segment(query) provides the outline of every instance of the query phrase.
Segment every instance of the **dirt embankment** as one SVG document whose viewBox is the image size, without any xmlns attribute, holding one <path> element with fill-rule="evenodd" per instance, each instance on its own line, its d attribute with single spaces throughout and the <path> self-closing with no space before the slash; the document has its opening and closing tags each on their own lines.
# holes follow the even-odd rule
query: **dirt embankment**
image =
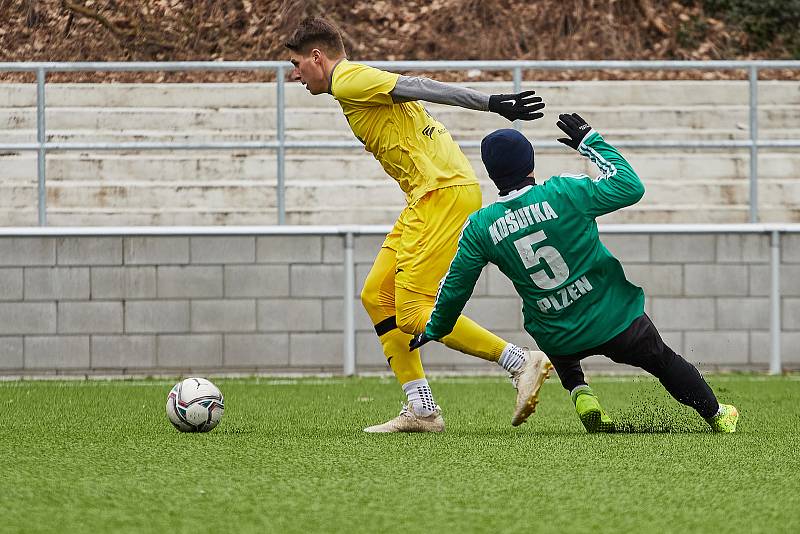
<svg viewBox="0 0 800 534">
<path fill-rule="evenodd" d="M 299 20 L 308 15 L 325 15 L 341 26 L 350 58 L 365 60 L 494 59 L 583 60 L 622 59 L 698 59 L 792 58 L 791 48 L 777 31 L 770 42 L 756 42 L 755 36 L 707 7 L 722 3 L 718 0 L 472 0 L 344 1 L 316 0 L 0 0 L 0 61 L 157 61 L 180 60 L 263 60 L 286 59 L 283 44 Z M 157 73 L 51 74 L 50 81 L 200 81 L 268 80 L 267 73 L 223 72 L 215 73 Z M 546 72 L 527 72 L 525 76 L 538 79 L 705 77 L 744 77 L 742 72 Z M 764 78 L 799 78 L 800 73 L 789 71 L 766 72 Z M 508 78 L 508 73 L 472 73 L 474 79 Z M 0 80 L 30 80 L 32 75 L 0 73 Z M 464 78 L 466 73 L 439 73 L 437 77 L 447 79 Z"/>
</svg>

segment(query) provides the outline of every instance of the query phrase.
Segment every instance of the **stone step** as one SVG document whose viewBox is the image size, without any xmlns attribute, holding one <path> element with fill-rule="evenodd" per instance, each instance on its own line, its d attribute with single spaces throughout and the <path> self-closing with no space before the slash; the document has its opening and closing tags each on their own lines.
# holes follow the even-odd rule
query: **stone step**
<svg viewBox="0 0 800 534">
<path fill-rule="evenodd" d="M 117 130 L 63 130 L 47 129 L 48 142 L 95 143 L 146 142 L 171 143 L 269 142 L 276 140 L 276 132 L 272 130 L 252 130 L 248 131 L 201 129 L 187 131 L 135 129 Z M 700 129 L 679 127 L 671 128 L 630 128 L 621 127 L 602 129 L 603 136 L 612 143 L 619 140 L 634 141 L 644 141 L 656 139 L 674 141 L 703 141 L 748 140 L 750 136 L 748 127 L 726 128 L 706 128 Z M 293 142 L 312 141 L 350 141 L 357 143 L 350 129 L 344 130 L 286 130 L 286 139 Z M 0 129 L 0 144 L 11 143 L 36 143 L 37 133 L 35 129 Z M 521 130 L 535 142 L 542 140 L 554 140 L 563 134 L 553 124 L 544 123 L 539 127 L 528 127 Z M 758 128 L 759 139 L 800 139 L 800 128 L 784 128 L 772 129 Z M 457 142 L 481 140 L 488 131 L 476 130 L 461 130 L 451 133 Z M 316 149 L 305 149 L 288 148 L 296 151 L 301 150 L 305 153 L 314 153 Z"/>
<path fill-rule="evenodd" d="M 195 107 L 222 108 L 255 108 L 274 105 L 276 98 L 276 84 L 270 83 L 227 84 L 223 83 L 139 84 L 87 84 L 54 83 L 46 85 L 46 102 L 57 107 L 185 107 L 188 101 Z M 617 105 L 621 102 L 637 105 L 662 106 L 670 108 L 686 105 L 717 104 L 747 104 L 749 100 L 748 81 L 647 81 L 628 80 L 624 81 L 591 81 L 569 82 L 558 81 L 524 82 L 523 89 L 534 89 L 551 105 L 557 103 L 561 106 L 602 105 Z M 760 81 L 758 85 L 758 104 L 795 104 L 800 98 L 800 87 L 796 81 Z M 36 105 L 36 84 L 0 84 L 0 107 L 31 107 Z M 289 82 L 285 86 L 285 102 L 288 107 L 315 107 L 338 106 L 330 95 L 311 96 L 300 84 Z M 513 83 L 509 82 L 470 82 L 457 84 L 478 90 L 488 94 L 513 92 Z M 429 76 L 436 79 L 436 73 L 432 71 Z"/>
<path fill-rule="evenodd" d="M 277 178 L 276 156 L 272 153 L 260 152 L 215 153 L 211 152 L 193 153 L 188 152 L 166 153 L 153 151 L 143 154 L 83 154 L 74 152 L 48 154 L 46 171 L 48 180 L 103 180 L 110 184 L 133 180 L 158 182 L 164 179 L 191 184 L 223 180 L 251 180 L 261 182 L 274 182 Z M 749 179 L 749 151 L 745 149 L 698 152 L 671 150 L 660 152 L 629 149 L 624 152 L 634 168 L 647 181 L 701 182 L 716 179 Z M 386 182 L 390 181 L 380 165 L 370 154 L 358 149 L 344 153 L 340 151 L 327 154 L 290 154 L 285 158 L 286 181 L 317 179 L 324 180 L 357 179 L 364 182 Z M 597 168 L 587 160 L 566 149 L 556 152 L 537 151 L 536 174 L 543 177 L 566 172 L 597 175 Z M 758 166 L 759 178 L 766 180 L 800 176 L 800 149 L 785 153 L 764 150 L 759 155 Z M 36 155 L 31 152 L 0 156 L 3 182 L 36 180 Z M 487 177 L 476 149 L 469 149 L 466 153 L 479 177 Z"/>
<path fill-rule="evenodd" d="M 273 150 L 157 151 L 114 153 L 55 152 L 47 155 L 48 221 L 51 225 L 275 224 L 276 220 L 276 156 Z M 166 142 L 251 141 L 275 139 L 275 84 L 52 84 L 47 87 L 47 127 L 50 141 L 89 142 L 158 141 Z M 525 83 L 548 101 L 546 119 L 523 125 L 529 138 L 553 140 L 560 135 L 553 124 L 559 111 L 578 111 L 612 140 L 746 139 L 749 134 L 747 82 L 623 82 L 559 82 Z M 641 203 L 602 219 L 606 222 L 744 222 L 748 220 L 749 152 L 746 148 L 717 150 L 667 149 L 627 149 L 623 150 L 646 183 L 648 192 Z M 403 195 L 374 159 L 360 147 L 346 150 L 286 150 L 287 222 L 291 224 L 390 224 L 403 206 Z M 762 221 L 800 221 L 800 191 L 794 183 L 800 172 L 800 149 L 761 149 L 759 157 L 759 202 Z M 313 97 L 297 84 L 286 85 L 286 135 L 289 140 L 354 140 L 338 105 L 329 95 Z M 0 154 L 0 225 L 37 224 L 36 153 Z M 759 87 L 759 136 L 763 139 L 800 138 L 800 85 L 796 82 L 760 82 Z M 31 84 L 0 84 L 0 144 L 35 141 L 35 87 Z M 496 115 L 431 104 L 428 109 L 448 126 L 458 140 L 478 140 L 491 130 L 510 124 Z M 566 171 L 597 174 L 594 166 L 568 149 L 537 148 L 537 174 L 542 177 Z M 494 196 L 494 188 L 487 180 L 476 148 L 465 150 L 482 179 L 487 199 Z M 467 84 L 487 93 L 511 92 L 511 83 Z"/>
<path fill-rule="evenodd" d="M 99 130 L 116 131 L 148 129 L 157 124 L 161 130 L 173 130 L 181 132 L 196 129 L 251 131 L 274 130 L 276 126 L 276 114 L 274 108 L 149 108 L 111 107 L 95 108 L 49 107 L 46 114 L 46 127 L 55 130 Z M 545 122 L 555 123 L 558 112 L 575 111 L 600 129 L 627 128 L 646 125 L 655 128 L 731 129 L 747 129 L 749 124 L 749 111 L 744 105 L 681 105 L 679 109 L 671 108 L 633 105 L 601 106 L 585 104 L 574 108 L 561 105 L 548 107 L 544 122 L 535 122 L 529 127 L 535 131 Z M 427 106 L 432 115 L 454 132 L 481 130 L 486 132 L 509 126 L 509 122 L 495 114 L 433 104 Z M 340 109 L 331 108 L 292 108 L 285 113 L 285 125 L 288 130 L 335 130 L 349 133 L 349 126 Z M 759 127 L 765 129 L 796 128 L 800 120 L 800 105 L 766 105 L 759 108 Z M 34 130 L 36 126 L 36 110 L 31 108 L 7 108 L 0 108 L 0 129 L 15 130 L 19 129 Z"/>
<path fill-rule="evenodd" d="M 257 211 L 277 207 L 276 186 L 249 182 L 227 182 L 192 185 L 169 182 L 155 184 L 148 182 L 131 182 L 112 185 L 96 182 L 50 181 L 47 190 L 48 207 L 56 209 L 105 209 L 110 211 L 146 209 L 196 209 L 201 212 L 238 211 Z M 333 211 L 346 211 L 356 206 L 382 207 L 398 212 L 404 207 L 404 197 L 394 183 L 367 185 L 353 181 L 320 182 L 295 182 L 286 188 L 286 208 L 290 210 L 313 210 L 319 213 Z M 721 180 L 702 184 L 647 183 L 645 196 L 636 209 L 671 209 L 679 205 L 684 210 L 693 210 L 708 205 L 720 207 L 746 208 L 749 200 L 749 184 L 738 181 L 725 181 Z M 780 206 L 787 209 L 800 209 L 800 184 L 793 180 L 759 183 L 759 203 L 766 206 Z M 37 186 L 32 183 L 21 185 L 0 185 L 0 207 L 23 209 L 37 205 Z M 496 198 L 496 191 L 492 184 L 483 182 L 482 187 L 486 203 Z M 341 223 L 357 223 L 357 220 L 346 220 Z M 386 220 L 382 223 L 390 224 L 393 220 Z"/>
</svg>

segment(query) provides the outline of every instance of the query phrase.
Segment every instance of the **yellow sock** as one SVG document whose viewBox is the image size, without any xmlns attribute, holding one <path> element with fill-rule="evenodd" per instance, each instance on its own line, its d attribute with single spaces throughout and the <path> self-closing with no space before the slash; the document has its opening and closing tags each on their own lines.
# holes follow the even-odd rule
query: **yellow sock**
<svg viewBox="0 0 800 534">
<path fill-rule="evenodd" d="M 401 385 L 411 381 L 425 378 L 419 350 L 409 351 L 409 343 L 412 337 L 396 328 L 379 337 L 384 352 L 390 366 Z"/>
<path fill-rule="evenodd" d="M 452 332 L 440 340 L 448 347 L 489 361 L 498 362 L 508 342 L 482 327 L 462 314 L 458 319 Z"/>
<path fill-rule="evenodd" d="M 504 340 L 482 327 L 474 321 L 465 316 L 460 315 L 452 332 L 441 340 L 448 347 L 476 357 L 491 361 L 498 361 L 508 343 Z M 396 288 L 395 293 L 398 308 L 397 323 L 404 330 L 410 332 L 422 332 L 432 312 L 436 297 L 410 291 L 403 288 Z"/>
</svg>

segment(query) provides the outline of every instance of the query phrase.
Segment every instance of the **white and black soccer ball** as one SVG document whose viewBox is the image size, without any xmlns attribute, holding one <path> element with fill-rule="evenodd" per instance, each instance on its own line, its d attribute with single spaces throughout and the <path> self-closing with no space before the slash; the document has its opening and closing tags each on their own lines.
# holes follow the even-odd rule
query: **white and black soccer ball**
<svg viewBox="0 0 800 534">
<path fill-rule="evenodd" d="M 169 419 L 175 428 L 182 432 L 208 432 L 217 426 L 224 412 L 224 399 L 222 393 L 213 383 L 206 379 L 193 377 L 184 380 L 176 384 L 169 393 L 166 405 L 166 412 Z"/>
</svg>

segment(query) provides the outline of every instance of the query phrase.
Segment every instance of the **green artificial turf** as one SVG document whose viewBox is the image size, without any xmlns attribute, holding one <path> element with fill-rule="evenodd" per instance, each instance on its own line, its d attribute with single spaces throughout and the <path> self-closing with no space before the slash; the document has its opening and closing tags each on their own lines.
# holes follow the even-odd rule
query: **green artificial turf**
<svg viewBox="0 0 800 534">
<path fill-rule="evenodd" d="M 721 400 L 734 403 L 742 414 L 736 435 L 713 435 L 695 413 L 672 400 L 655 381 L 644 378 L 596 378 L 592 384 L 602 403 L 624 431 L 614 435 L 585 435 L 566 393 L 554 379 L 546 382 L 538 411 L 520 428 L 510 427 L 514 393 L 507 381 L 495 377 L 432 379 L 433 392 L 442 406 L 448 427 L 442 435 L 367 435 L 360 429 L 397 414 L 403 394 L 390 379 L 215 379 L 225 395 L 226 412 L 219 426 L 209 434 L 180 434 L 167 421 L 163 406 L 172 381 L 25 381 L 0 383 L 0 532 L 445 532 L 452 534 L 483 532 L 800 532 L 800 484 L 800 381 L 797 376 L 775 377 L 728 375 L 708 378 Z"/>
</svg>

